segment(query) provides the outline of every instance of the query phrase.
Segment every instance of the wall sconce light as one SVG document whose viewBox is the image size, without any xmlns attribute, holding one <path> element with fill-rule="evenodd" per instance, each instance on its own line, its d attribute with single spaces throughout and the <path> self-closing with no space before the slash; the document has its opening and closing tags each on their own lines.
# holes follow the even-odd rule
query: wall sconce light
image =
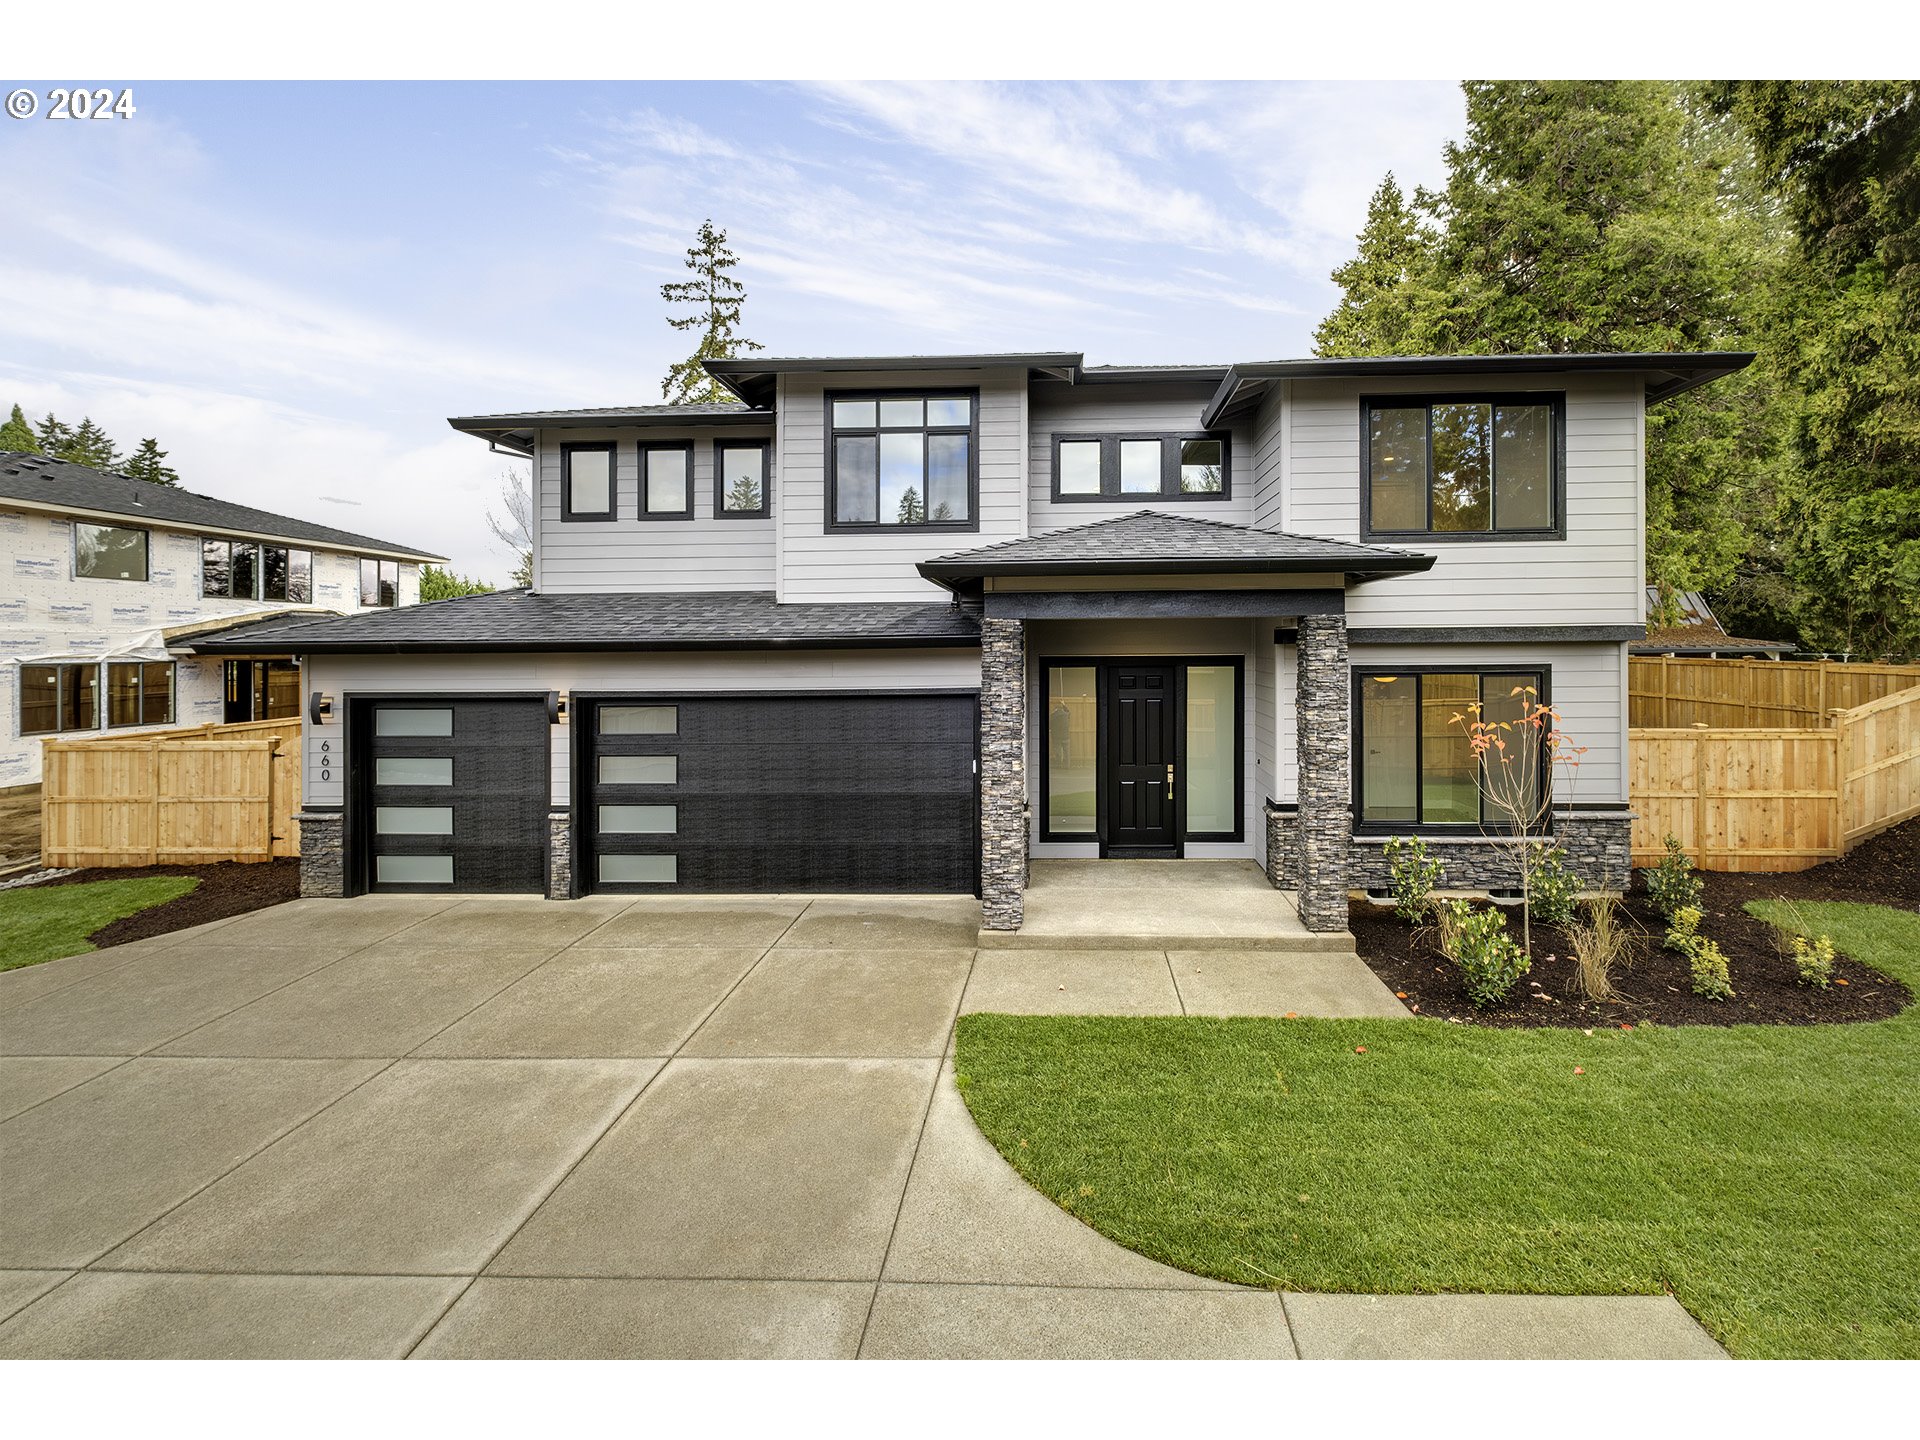
<svg viewBox="0 0 1920 1440">
<path fill-rule="evenodd" d="M 331 697 L 316 691 L 311 693 L 309 699 L 309 716 L 311 723 L 317 726 L 325 724 L 331 719 L 333 706 Z"/>
<path fill-rule="evenodd" d="M 549 692 L 548 703 L 550 724 L 567 723 L 569 716 L 569 695 L 564 692 Z"/>
</svg>

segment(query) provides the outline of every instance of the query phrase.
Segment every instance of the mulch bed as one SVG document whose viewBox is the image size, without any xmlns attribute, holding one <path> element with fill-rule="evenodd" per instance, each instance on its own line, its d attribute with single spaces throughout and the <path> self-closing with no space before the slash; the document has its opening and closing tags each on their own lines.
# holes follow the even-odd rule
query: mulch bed
<svg viewBox="0 0 1920 1440">
<path fill-rule="evenodd" d="M 1735 996 L 1718 1002 L 1693 995 L 1685 957 L 1662 948 L 1665 922 L 1648 900 L 1640 874 L 1624 903 L 1624 922 L 1634 942 L 1631 963 L 1614 976 L 1618 999 L 1604 1004 L 1585 1001 L 1574 990 L 1570 941 L 1556 928 L 1535 924 L 1532 968 L 1501 1007 L 1482 1011 L 1465 999 L 1455 971 L 1437 948 L 1432 930 L 1417 930 L 1396 918 L 1387 906 L 1354 900 L 1349 922 L 1362 960 L 1419 1015 L 1501 1027 L 1667 1024 L 1820 1024 L 1879 1020 L 1897 1013 L 1912 1001 L 1904 985 L 1843 955 L 1835 965 L 1836 984 L 1824 992 L 1799 985 L 1792 961 L 1777 949 L 1774 929 L 1743 911 L 1748 900 L 1855 901 L 1920 910 L 1920 820 L 1868 841 L 1844 859 L 1806 871 L 1776 874 L 1704 874 L 1702 934 L 1718 943 L 1728 959 Z M 1509 931 L 1519 939 L 1518 909 L 1509 909 Z"/>
<path fill-rule="evenodd" d="M 112 880 L 167 876 L 195 876 L 201 883 L 185 895 L 107 925 L 88 937 L 96 947 L 103 948 L 162 935 L 299 898 L 299 861 L 291 858 L 251 864 L 168 865 L 134 868 L 94 868 L 80 870 L 42 882 L 47 887 Z"/>
</svg>

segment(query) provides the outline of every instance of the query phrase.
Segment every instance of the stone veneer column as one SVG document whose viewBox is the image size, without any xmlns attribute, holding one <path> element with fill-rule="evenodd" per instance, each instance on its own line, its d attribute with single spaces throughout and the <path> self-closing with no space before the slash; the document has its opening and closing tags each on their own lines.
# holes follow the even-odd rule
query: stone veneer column
<svg viewBox="0 0 1920 1440">
<path fill-rule="evenodd" d="M 1298 771 L 1298 907 L 1304 927 L 1315 932 L 1343 932 L 1348 926 L 1347 895 L 1351 832 L 1349 750 L 1350 737 L 1349 706 L 1350 685 L 1345 615 L 1302 616 L 1298 625 L 1296 683 Z"/>
<path fill-rule="evenodd" d="M 344 860 L 344 820 L 342 812 L 337 810 L 320 811 L 303 810 L 294 816 L 300 827 L 300 893 L 303 898 L 340 898 L 345 894 Z"/>
<path fill-rule="evenodd" d="M 1267 855 L 1266 872 L 1273 889 L 1295 890 L 1299 882 L 1298 823 L 1293 807 L 1279 807 L 1269 798 L 1264 804 Z"/>
<path fill-rule="evenodd" d="M 1024 622 L 986 617 L 982 621 L 982 661 L 980 709 L 981 877 L 983 928 L 1016 931 L 1023 921 L 1028 845 L 1025 786 L 1026 694 Z"/>
<path fill-rule="evenodd" d="M 573 861 L 571 815 L 566 811 L 554 811 L 549 814 L 549 860 L 547 884 L 547 899 L 564 900 L 572 898 Z"/>
</svg>

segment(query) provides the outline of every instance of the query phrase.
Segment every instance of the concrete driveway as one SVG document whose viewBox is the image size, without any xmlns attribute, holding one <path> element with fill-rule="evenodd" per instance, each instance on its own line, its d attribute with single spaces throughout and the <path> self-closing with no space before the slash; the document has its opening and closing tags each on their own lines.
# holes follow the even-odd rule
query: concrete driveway
<svg viewBox="0 0 1920 1440">
<path fill-rule="evenodd" d="M 1378 1354 L 1714 1355 L 1719 1349 L 1668 1299 L 1290 1296 L 1217 1284 L 1153 1264 L 1089 1231 L 1022 1183 L 972 1126 L 945 1059 L 961 1008 L 1135 1013 L 1290 1009 L 1392 1014 L 1392 996 L 1351 959 L 1228 953 L 974 952 L 977 905 L 966 899 L 588 899 L 372 897 L 348 902 L 305 901 L 0 977 L 0 1356 L 1251 1356 Z"/>
</svg>

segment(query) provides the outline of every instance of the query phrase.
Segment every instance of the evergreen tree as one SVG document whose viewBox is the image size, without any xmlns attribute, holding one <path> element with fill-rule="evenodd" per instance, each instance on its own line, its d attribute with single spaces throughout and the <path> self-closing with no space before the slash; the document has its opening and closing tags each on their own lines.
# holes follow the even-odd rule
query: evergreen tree
<svg viewBox="0 0 1920 1440">
<path fill-rule="evenodd" d="M 743 473 L 736 476 L 729 489 L 726 508 L 736 511 L 752 511 L 761 508 L 763 500 L 761 483 L 751 475 Z"/>
<path fill-rule="evenodd" d="M 1315 331 L 1316 354 L 1331 357 L 1417 354 L 1425 344 L 1419 312 L 1432 284 L 1432 236 L 1405 197 L 1392 173 L 1388 173 L 1369 201 L 1366 224 L 1359 235 L 1356 257 L 1331 273 L 1342 292 L 1341 300 Z"/>
<path fill-rule="evenodd" d="M 693 306 L 690 314 L 668 317 L 668 324 L 676 330 L 699 330 L 702 338 L 690 357 L 672 366 L 662 384 L 662 394 L 670 403 L 681 404 L 724 401 L 730 396 L 702 367 L 703 361 L 736 357 L 743 352 L 762 350 L 763 346 L 736 335 L 746 294 L 743 284 L 728 273 L 739 260 L 726 246 L 726 232 L 715 230 L 710 219 L 702 222 L 695 246 L 688 249 L 685 265 L 698 278 L 662 285 L 661 296 L 671 305 Z"/>
<path fill-rule="evenodd" d="M 59 421 L 49 412 L 35 428 L 35 434 L 40 452 L 54 458 L 64 458 L 63 452 L 71 442 L 74 431 Z"/>
<path fill-rule="evenodd" d="M 176 486 L 179 478 L 177 472 L 163 463 L 170 452 L 160 450 L 155 439 L 147 438 L 142 440 L 133 455 L 126 461 L 123 473 L 133 478 L 168 486 Z"/>
<path fill-rule="evenodd" d="M 99 470 L 115 470 L 121 465 L 122 459 L 113 440 L 89 417 L 83 417 L 82 423 L 70 432 L 59 450 L 50 452 L 60 459 Z"/>
<path fill-rule="evenodd" d="M 16 403 L 12 408 L 11 415 L 4 425 L 0 425 L 0 452 L 40 453 L 41 446 L 32 429 L 27 423 L 20 406 Z"/>
<path fill-rule="evenodd" d="M 426 564 L 421 567 L 419 593 L 421 604 L 430 602 L 493 592 L 495 587 L 489 582 L 459 576 L 447 568 Z"/>
<path fill-rule="evenodd" d="M 924 522 L 926 518 L 924 503 L 916 488 L 910 488 L 902 495 L 896 514 L 897 524 L 915 524 Z"/>
</svg>

